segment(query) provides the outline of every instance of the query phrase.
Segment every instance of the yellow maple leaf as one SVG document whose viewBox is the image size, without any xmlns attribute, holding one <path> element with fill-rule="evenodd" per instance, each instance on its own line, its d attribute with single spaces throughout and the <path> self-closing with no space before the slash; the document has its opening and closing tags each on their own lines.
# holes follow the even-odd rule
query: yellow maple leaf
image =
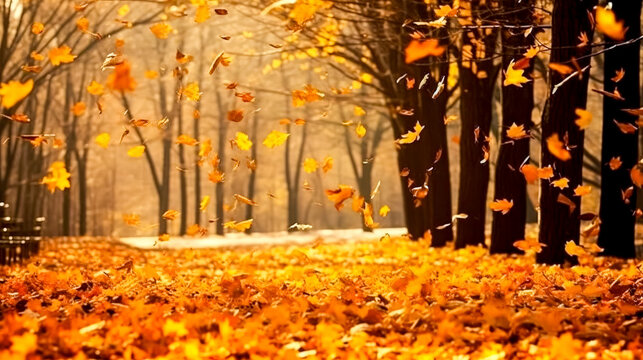
<svg viewBox="0 0 643 360">
<path fill-rule="evenodd" d="M 303 163 L 303 168 L 306 173 L 313 173 L 317 170 L 318 166 L 318 164 L 316 160 L 312 158 L 306 158 Z"/>
<path fill-rule="evenodd" d="M 566 242 L 565 246 L 565 250 L 568 255 L 573 256 L 583 256 L 588 255 L 588 254 L 584 247 L 577 245 L 573 240 L 572 242 L 571 240 Z"/>
<path fill-rule="evenodd" d="M 68 188 L 70 188 L 70 183 L 69 179 L 71 175 L 67 171 L 65 167 L 65 163 L 61 161 L 57 161 L 52 164 L 49 168 L 46 176 L 42 178 L 40 183 L 46 185 L 48 189 L 51 193 L 54 193 L 56 189 L 63 191 Z"/>
<path fill-rule="evenodd" d="M 506 132 L 507 137 L 512 138 L 510 139 L 518 140 L 523 138 L 528 137 L 528 136 L 524 129 L 524 125 L 517 125 L 513 122 L 512 124 Z"/>
<path fill-rule="evenodd" d="M 193 138 L 186 134 L 180 134 L 175 141 L 176 144 L 180 144 L 190 146 L 194 146 L 197 144 L 197 140 L 194 138 Z"/>
<path fill-rule="evenodd" d="M 76 26 L 78 29 L 79 30 L 83 32 L 88 32 L 89 30 L 90 23 L 88 19 L 84 17 L 82 17 L 76 20 Z"/>
<path fill-rule="evenodd" d="M 153 25 L 149 27 L 150 31 L 159 39 L 167 39 L 172 31 L 174 30 L 172 26 L 169 24 L 165 22 L 161 22 Z"/>
<path fill-rule="evenodd" d="M 563 189 L 568 188 L 569 180 L 568 178 L 564 177 L 561 178 L 552 182 L 553 187 L 557 187 L 562 190 Z"/>
<path fill-rule="evenodd" d="M 592 121 L 592 116 L 591 112 L 588 111 L 583 109 L 579 108 L 575 109 L 575 114 L 579 117 L 575 120 L 575 124 L 579 127 L 580 131 L 585 129 L 589 126 Z"/>
<path fill-rule="evenodd" d="M 391 210 L 389 206 L 387 205 L 383 205 L 379 210 L 379 215 L 382 217 L 386 217 L 390 211 Z"/>
<path fill-rule="evenodd" d="M 206 2 L 197 7 L 195 14 L 195 19 L 193 20 L 197 23 L 202 23 L 209 19 L 211 16 L 210 9 Z"/>
<path fill-rule="evenodd" d="M 537 46 L 532 46 L 522 55 L 525 57 L 530 59 L 536 56 L 539 52 L 539 47 Z"/>
<path fill-rule="evenodd" d="M 424 128 L 424 126 L 420 125 L 419 120 L 415 125 L 413 130 L 409 130 L 407 133 L 402 135 L 401 138 L 395 141 L 399 144 L 409 144 L 414 142 L 420 139 L 420 134 L 421 132 Z"/>
<path fill-rule="evenodd" d="M 516 85 L 514 86 L 522 87 L 522 84 L 532 81 L 523 76 L 524 72 L 524 69 L 514 69 L 514 63 L 512 60 L 504 74 L 505 78 L 502 86 Z"/>
<path fill-rule="evenodd" d="M 158 78 L 159 74 L 157 71 L 153 70 L 148 70 L 144 72 L 144 77 L 151 80 Z"/>
<path fill-rule="evenodd" d="M 213 169 L 208 175 L 208 179 L 213 183 L 215 183 L 215 184 L 224 182 L 225 178 L 225 174 L 217 169 Z"/>
<path fill-rule="evenodd" d="M 357 116 L 362 116 L 366 115 L 366 111 L 361 107 L 359 106 L 355 106 L 354 109 L 354 115 Z"/>
<path fill-rule="evenodd" d="M 2 107 L 9 109 L 15 105 L 31 93 L 34 85 L 34 82 L 31 78 L 24 83 L 17 81 L 12 80 L 7 83 L 2 83 L 0 86 L 0 96 L 2 96 Z"/>
<path fill-rule="evenodd" d="M 52 65 L 54 66 L 58 66 L 64 63 L 70 63 L 74 61 L 77 56 L 72 54 L 71 53 L 71 47 L 64 45 L 60 47 L 53 48 L 49 51 L 48 56 Z"/>
<path fill-rule="evenodd" d="M 122 5 L 117 11 L 117 13 L 119 17 L 123 17 L 127 15 L 130 11 L 130 9 L 129 5 L 125 4 L 126 5 Z"/>
<path fill-rule="evenodd" d="M 199 85 L 197 82 L 193 82 L 188 84 L 184 87 L 181 90 L 182 95 L 186 96 L 189 99 L 193 101 L 199 101 L 202 94 L 200 91 Z"/>
<path fill-rule="evenodd" d="M 141 157 L 144 153 L 146 148 L 144 145 L 139 145 L 131 148 L 127 151 L 127 155 L 130 157 L 135 158 Z"/>
<path fill-rule="evenodd" d="M 224 223 L 224 228 L 228 229 L 232 229 L 239 232 L 242 232 L 246 230 L 251 228 L 253 221 L 253 219 L 250 219 L 238 222 L 234 221 L 229 221 Z"/>
<path fill-rule="evenodd" d="M 322 170 L 325 174 L 326 173 L 332 169 L 334 160 L 333 159 L 332 157 L 328 156 L 326 157 L 325 157 L 322 163 Z"/>
<path fill-rule="evenodd" d="M 202 212 L 206 210 L 209 204 L 210 200 L 210 196 L 206 195 L 205 195 L 200 202 L 200 206 L 199 208 Z"/>
<path fill-rule="evenodd" d="M 107 149 L 109 145 L 111 138 L 111 136 L 107 133 L 102 133 L 98 135 L 97 135 L 95 139 L 95 143 L 101 147 Z"/>
<path fill-rule="evenodd" d="M 363 138 L 366 134 L 367 130 L 365 126 L 364 127 L 362 123 L 359 123 L 355 130 L 356 133 L 359 138 Z"/>
<path fill-rule="evenodd" d="M 240 150 L 246 151 L 250 149 L 251 148 L 253 144 L 251 140 L 250 141 L 248 135 L 242 132 L 236 132 L 235 139 L 233 140 L 234 142 Z"/>
<path fill-rule="evenodd" d="M 568 161 L 571 157 L 571 153 L 565 148 L 563 143 L 560 139 L 558 134 L 555 133 L 548 137 L 546 141 L 549 152 L 554 156 L 559 159 L 563 161 Z"/>
<path fill-rule="evenodd" d="M 601 6 L 596 6 L 596 29 L 604 34 L 614 40 L 621 41 L 625 39 L 625 34 L 627 29 L 624 26 L 623 21 L 617 21 L 615 14 L 612 10 Z"/>
<path fill-rule="evenodd" d="M 272 130 L 267 136 L 264 140 L 263 145 L 269 148 L 274 148 L 281 145 L 285 143 L 285 142 L 288 138 L 290 134 L 275 130 Z"/>
<path fill-rule="evenodd" d="M 405 62 L 408 64 L 429 56 L 439 56 L 443 54 L 446 49 L 446 47 L 440 45 L 438 39 L 432 39 L 420 40 L 412 39 L 408 45 L 405 49 Z"/>
<path fill-rule="evenodd" d="M 101 96 L 104 92 L 104 86 L 100 83 L 96 81 L 92 81 L 87 87 L 87 92 L 92 95 L 97 96 Z"/>
<path fill-rule="evenodd" d="M 513 200 L 501 199 L 490 203 L 490 207 L 493 211 L 502 212 L 503 215 L 508 213 L 511 209 L 513 206 Z"/>
<path fill-rule="evenodd" d="M 34 22 L 32 25 L 31 30 L 33 34 L 38 35 L 42 34 L 44 31 L 44 24 L 40 22 Z"/>
<path fill-rule="evenodd" d="M 592 189 L 592 187 L 588 185 L 578 185 L 574 190 L 574 195 L 579 197 L 582 196 L 586 195 L 590 193 Z"/>
</svg>

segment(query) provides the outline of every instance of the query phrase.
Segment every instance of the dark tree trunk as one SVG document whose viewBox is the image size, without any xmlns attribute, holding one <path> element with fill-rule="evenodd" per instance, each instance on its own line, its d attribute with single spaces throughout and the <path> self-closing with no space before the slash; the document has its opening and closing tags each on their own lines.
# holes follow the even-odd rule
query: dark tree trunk
<svg viewBox="0 0 643 360">
<path fill-rule="evenodd" d="M 552 70 L 549 75 L 550 89 L 550 96 L 545 105 L 542 121 L 542 167 L 553 166 L 555 180 L 563 177 L 569 179 L 569 187 L 562 190 L 551 185 L 549 180 L 541 180 L 540 211 L 541 219 L 539 241 L 547 246 L 537 256 L 538 263 L 561 264 L 567 259 L 572 260 L 565 252 L 564 248 L 567 241 L 579 242 L 580 224 L 580 197 L 574 195 L 573 189 L 582 183 L 584 133 L 575 123 L 575 108 L 586 108 L 589 71 L 584 72 L 581 79 L 574 77 L 556 89 L 556 94 L 551 94 L 558 84 L 566 77 Z M 588 15 L 597 1 L 579 1 L 555 0 L 552 17 L 552 43 L 551 62 L 571 64 L 572 57 L 576 58 L 582 69 L 590 64 L 590 57 L 580 58 L 589 53 L 590 47 L 578 47 L 578 35 L 585 32 L 590 40 L 594 34 Z M 556 133 L 562 141 L 567 138 L 572 159 L 563 161 L 552 155 L 547 146 L 547 139 Z M 559 201 L 560 195 L 564 196 L 575 205 L 571 207 Z"/>
<path fill-rule="evenodd" d="M 186 173 L 187 169 L 185 157 L 185 145 L 179 145 L 178 151 L 180 172 L 179 174 L 180 196 L 180 225 L 179 234 L 182 236 L 186 234 L 187 227 L 188 207 L 187 175 Z M 183 115 L 182 102 L 177 104 L 178 133 L 179 135 L 183 134 Z"/>
<path fill-rule="evenodd" d="M 163 213 L 169 209 L 170 195 L 170 181 L 171 159 L 172 133 L 172 127 L 173 119 L 170 119 L 166 128 L 163 132 L 162 146 L 163 150 L 163 159 L 160 184 L 158 188 L 159 202 L 158 216 L 159 222 L 159 235 L 167 233 L 168 231 L 167 221 L 163 217 Z M 169 116 L 174 115 L 169 113 L 167 106 L 166 92 L 164 83 L 161 79 L 159 82 L 161 112 L 165 116 Z"/>
<path fill-rule="evenodd" d="M 201 224 L 201 213 L 200 204 L 202 195 L 201 192 L 201 167 L 198 163 L 199 159 L 199 152 L 200 150 L 198 146 L 196 146 L 194 152 L 194 163 L 198 165 L 195 166 L 194 185 L 194 224 Z M 199 127 L 201 103 L 199 101 L 193 114 L 193 134 L 195 139 L 200 140 L 200 125 Z"/>
<path fill-rule="evenodd" d="M 255 145 L 251 149 L 251 161 L 254 161 L 255 166 L 257 163 L 258 149 L 257 137 L 259 118 L 259 111 L 256 111 L 252 120 L 252 130 L 250 136 L 251 140 Z M 256 183 L 256 169 L 250 169 L 251 172 L 249 176 L 247 195 L 250 199 L 254 199 L 255 195 Z M 253 219 L 253 214 L 254 206 L 247 206 L 246 209 L 245 219 Z M 245 233 L 250 234 L 253 232 L 253 228 L 251 227 L 247 229 L 246 228 Z"/>
<path fill-rule="evenodd" d="M 78 175 L 78 197 L 79 209 L 78 213 L 79 223 L 79 235 L 83 236 L 87 234 L 87 164 L 86 153 L 80 158 L 77 157 Z"/>
<path fill-rule="evenodd" d="M 494 199 L 505 199 L 513 201 L 513 207 L 506 215 L 499 212 L 493 212 L 492 228 L 490 249 L 490 253 L 519 253 L 518 249 L 513 246 L 514 241 L 524 239 L 527 210 L 526 182 L 524 176 L 520 171 L 520 167 L 529 156 L 529 138 L 514 140 L 507 137 L 507 130 L 514 123 L 518 126 L 522 125 L 527 133 L 532 126 L 531 115 L 534 104 L 533 95 L 533 80 L 520 86 L 511 85 L 502 87 L 502 124 L 500 132 L 501 143 L 496 166 Z M 518 61 L 529 46 L 533 45 L 533 36 L 525 37 L 522 32 L 517 32 L 507 29 L 503 29 L 502 36 L 503 69 L 507 69 L 512 61 Z M 533 1 L 503 0 L 503 13 L 510 14 L 505 17 L 512 24 L 521 24 L 528 25 L 532 23 Z M 527 75 L 532 72 L 533 64 L 524 70 Z"/>
<path fill-rule="evenodd" d="M 222 172 L 225 167 L 225 157 L 227 129 L 226 110 L 224 106 L 222 96 L 218 87 L 215 93 L 217 102 L 218 122 L 219 127 L 218 132 L 218 136 L 217 155 L 219 159 L 218 167 Z M 224 181 L 215 184 L 215 210 L 217 221 L 216 219 L 215 231 L 217 235 L 224 236 L 224 228 L 223 224 L 225 220 L 224 217 Z"/>
<path fill-rule="evenodd" d="M 626 101 L 620 101 L 607 97 L 603 99 L 603 118 L 601 184 L 600 218 L 602 222 L 597 244 L 604 249 L 603 255 L 631 258 L 635 258 L 635 227 L 636 189 L 626 203 L 621 193 L 633 185 L 628 171 L 636 165 L 638 157 L 638 131 L 633 134 L 623 134 L 613 120 L 623 123 L 630 123 L 636 126 L 637 116 L 626 113 L 622 109 L 640 107 L 639 76 L 640 45 L 636 43 L 611 50 L 605 53 L 604 76 L 604 90 L 610 92 L 617 88 Z M 629 27 L 625 40 L 633 39 L 640 36 L 640 27 L 641 1 L 631 0 L 614 0 L 611 6 L 617 17 L 625 21 L 625 26 Z M 608 164 L 614 157 L 620 157 L 622 164 L 620 168 L 612 171 Z M 625 76 L 617 83 L 610 79 L 621 69 L 625 71 Z M 606 44 L 611 45 L 613 41 L 605 37 Z"/>
<path fill-rule="evenodd" d="M 458 213 L 469 215 L 466 219 L 458 220 L 456 240 L 456 248 L 461 248 L 468 245 L 485 245 L 485 219 L 487 208 L 487 196 L 489 177 L 489 161 L 484 159 L 485 151 L 489 151 L 487 138 L 490 134 L 493 92 L 498 69 L 493 63 L 497 34 L 496 30 L 473 29 L 464 31 L 462 37 L 462 53 L 459 60 L 460 88 L 461 92 L 460 103 L 461 124 L 460 149 L 460 179 L 458 199 Z M 477 16 L 484 17 L 482 7 L 473 6 Z"/>
</svg>

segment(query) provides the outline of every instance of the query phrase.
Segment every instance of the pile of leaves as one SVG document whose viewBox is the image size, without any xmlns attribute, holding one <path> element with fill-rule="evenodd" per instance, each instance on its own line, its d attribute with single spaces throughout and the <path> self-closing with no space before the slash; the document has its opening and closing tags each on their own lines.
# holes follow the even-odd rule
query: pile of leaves
<svg viewBox="0 0 643 360">
<path fill-rule="evenodd" d="M 327 244 L 321 239 L 306 246 L 164 251 L 134 249 L 105 240 L 57 242 L 25 265 L 0 270 L 0 359 L 76 358 L 125 359 L 163 358 L 252 359 L 335 359 L 640 359 L 643 355 L 641 336 L 643 332 L 643 262 L 588 256 L 579 265 L 564 267 L 536 265 L 531 256 L 494 256 L 481 247 L 458 250 L 429 248 L 426 241 L 411 242 L 405 238 L 387 238 L 371 241 Z"/>
</svg>

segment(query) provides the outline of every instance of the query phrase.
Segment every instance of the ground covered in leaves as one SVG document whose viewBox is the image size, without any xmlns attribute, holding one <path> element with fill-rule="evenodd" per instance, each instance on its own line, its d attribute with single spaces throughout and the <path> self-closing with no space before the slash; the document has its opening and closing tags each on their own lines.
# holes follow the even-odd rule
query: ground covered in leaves
<svg viewBox="0 0 643 360">
<path fill-rule="evenodd" d="M 107 241 L 76 241 L 52 245 L 25 265 L 0 270 L 0 359 L 44 358 L 111 358 L 316 359 L 639 359 L 643 356 L 641 336 L 643 329 L 643 263 L 600 258 L 586 258 L 583 265 L 564 268 L 535 265 L 531 256 L 489 256 L 482 247 L 461 250 L 429 248 L 425 242 L 411 242 L 400 237 L 378 241 L 326 244 L 320 241 L 308 246 L 286 246 L 255 249 L 147 251 L 133 249 Z"/>
</svg>

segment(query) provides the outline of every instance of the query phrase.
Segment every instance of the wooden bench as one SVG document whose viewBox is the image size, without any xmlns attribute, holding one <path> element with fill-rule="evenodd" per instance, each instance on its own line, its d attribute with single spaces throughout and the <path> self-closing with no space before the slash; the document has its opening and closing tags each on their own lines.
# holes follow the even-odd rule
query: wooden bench
<svg viewBox="0 0 643 360">
<path fill-rule="evenodd" d="M 28 229 L 25 225 L 23 219 L 9 217 L 8 214 L 9 205 L 4 202 L 0 202 L 0 265 L 11 265 L 15 263 L 20 263 L 31 256 L 39 252 L 41 245 L 42 238 L 41 236 L 42 226 L 45 220 L 43 216 L 34 219 L 34 225 Z"/>
</svg>

